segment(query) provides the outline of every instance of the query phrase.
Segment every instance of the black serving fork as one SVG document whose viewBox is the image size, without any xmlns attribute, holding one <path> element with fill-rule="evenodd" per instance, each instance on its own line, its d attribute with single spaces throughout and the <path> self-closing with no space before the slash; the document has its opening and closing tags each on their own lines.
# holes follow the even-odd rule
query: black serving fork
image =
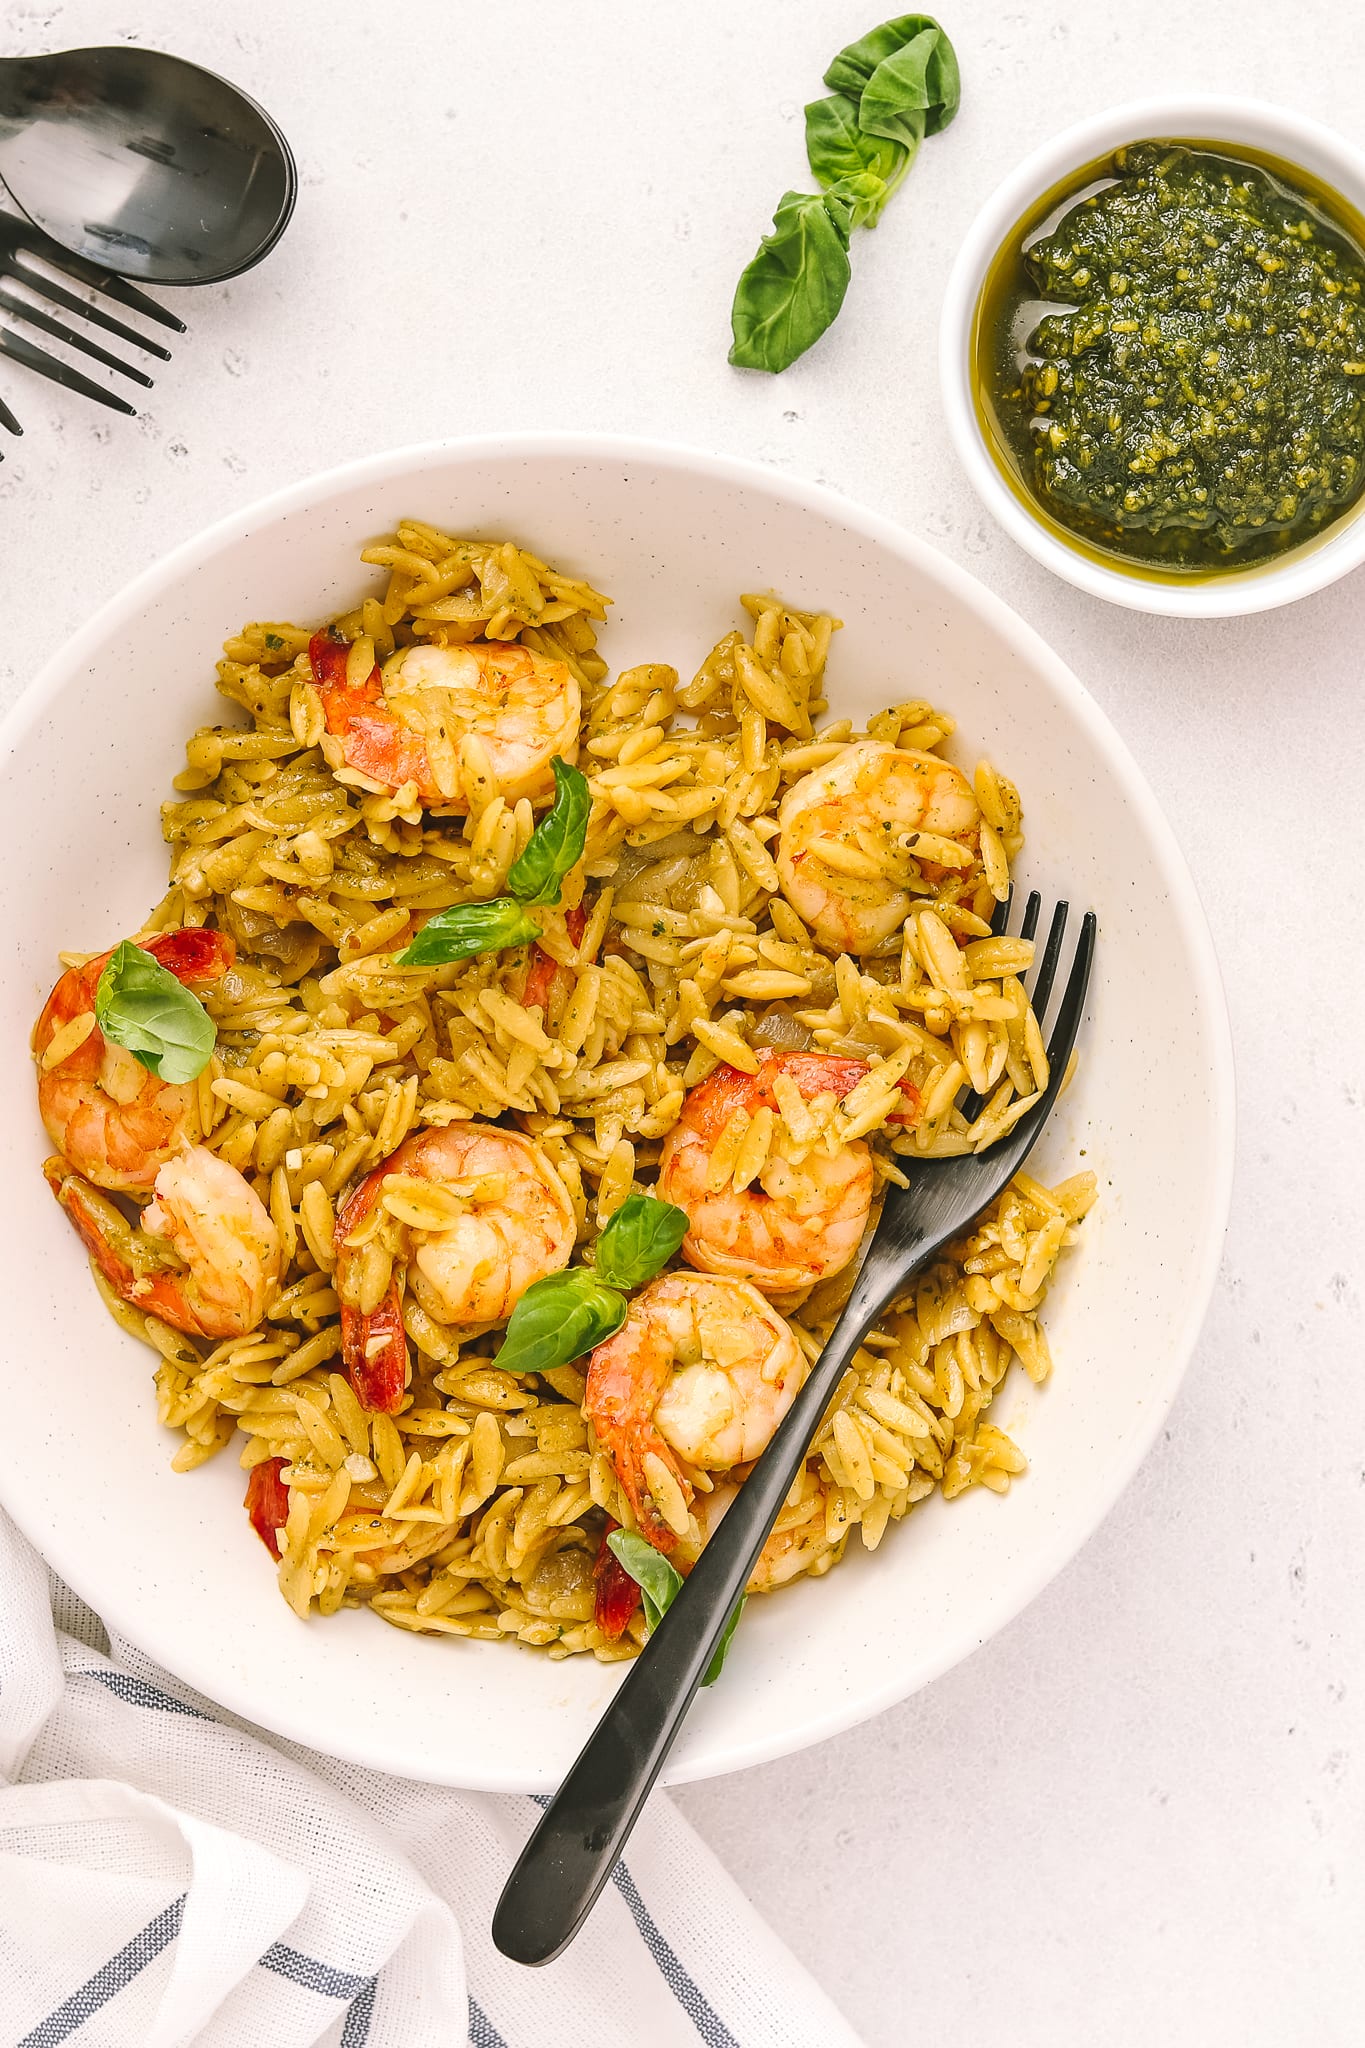
<svg viewBox="0 0 1365 2048">
<path fill-rule="evenodd" d="M 154 358 L 169 362 L 169 350 L 119 318 L 79 296 L 48 274 L 53 269 L 173 332 L 184 333 L 184 323 L 132 285 L 54 243 L 28 223 L 0 211 L 0 312 L 71 348 L 141 387 L 152 388 L 152 376 L 46 309 L 54 307 Z M 137 407 L 6 324 L 0 324 L 0 354 L 72 391 L 123 414 L 134 414 Z M 0 423 L 12 434 L 22 434 L 20 422 L 7 405 L 0 401 Z"/>
<path fill-rule="evenodd" d="M 498 1904 L 491 1927 L 496 1945 L 507 1957 L 530 1965 L 550 1962 L 574 1937 L 616 1864 L 849 1362 L 881 1311 L 1006 1188 L 1036 1143 L 1060 1091 L 1082 1017 L 1096 941 L 1096 918 L 1087 912 L 1048 1044 L 1049 1080 L 1039 1099 L 1002 1138 L 981 1153 L 914 1160 L 908 1187 L 889 1186 L 879 1222 L 837 1325 L 788 1413 L 572 1767 L 519 1858 Z M 1061 955 L 1069 905 L 1057 904 L 1032 991 L 1033 1008 L 1043 1023 Z M 1020 936 L 1033 937 L 1040 905 L 1035 893 L 1027 905 Z M 963 1106 L 969 1119 L 980 1112 L 976 1099 Z"/>
</svg>

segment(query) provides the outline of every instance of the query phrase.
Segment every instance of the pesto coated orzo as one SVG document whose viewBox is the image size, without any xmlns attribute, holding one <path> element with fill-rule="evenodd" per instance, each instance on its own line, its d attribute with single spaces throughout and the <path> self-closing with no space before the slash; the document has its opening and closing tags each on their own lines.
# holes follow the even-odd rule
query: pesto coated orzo
<svg viewBox="0 0 1365 2048">
<path fill-rule="evenodd" d="M 385 573 L 382 589 L 319 630 L 253 623 L 227 644 L 218 686 L 241 716 L 195 734 L 164 818 L 172 885 L 135 939 L 94 955 L 69 954 L 33 1038 L 51 1187 L 84 1241 L 110 1312 L 158 1353 L 158 1399 L 184 1472 L 234 1443 L 246 1472 L 246 1508 L 299 1615 L 362 1602 L 397 1627 L 623 1658 L 646 1634 L 629 1538 L 685 1569 L 794 1397 L 837 1314 L 882 1190 L 927 1157 L 982 1148 L 1007 1131 L 1047 1082 L 1047 1056 L 1022 983 L 1033 948 L 990 929 L 1022 837 L 1019 795 L 987 761 L 969 778 L 942 755 L 953 720 L 923 699 L 891 705 L 860 730 L 828 714 L 823 682 L 837 620 L 758 595 L 688 681 L 656 662 L 611 677 L 596 645 L 607 599 L 510 542 L 463 540 L 411 521 L 362 558 Z M 1006 1489 L 1026 1463 L 989 1411 L 1013 1358 L 1038 1382 L 1051 1368 L 1038 1313 L 1055 1263 L 1095 1197 L 1089 1173 L 1049 1189 L 1024 1175 L 882 1319 L 846 1374 L 753 1579 L 762 1591 L 837 1563 L 855 1527 L 867 1548 L 933 1490 Z"/>
</svg>

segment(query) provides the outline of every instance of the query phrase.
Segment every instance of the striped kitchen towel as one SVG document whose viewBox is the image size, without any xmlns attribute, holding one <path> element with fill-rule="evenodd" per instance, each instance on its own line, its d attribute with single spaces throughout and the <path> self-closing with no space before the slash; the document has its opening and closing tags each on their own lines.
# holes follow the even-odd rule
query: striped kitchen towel
<svg viewBox="0 0 1365 2048">
<path fill-rule="evenodd" d="M 663 1795 L 656 1795 L 582 1936 L 555 1964 L 530 1972 L 498 1956 L 487 1933 L 496 1894 L 538 1812 L 532 1798 L 466 1793 L 385 1777 L 276 1740 L 221 1713 L 101 1628 L 0 1514 L 0 2042 L 20 2048 L 306 2048 L 579 2048 L 858 2048 L 854 2034 Z"/>
</svg>

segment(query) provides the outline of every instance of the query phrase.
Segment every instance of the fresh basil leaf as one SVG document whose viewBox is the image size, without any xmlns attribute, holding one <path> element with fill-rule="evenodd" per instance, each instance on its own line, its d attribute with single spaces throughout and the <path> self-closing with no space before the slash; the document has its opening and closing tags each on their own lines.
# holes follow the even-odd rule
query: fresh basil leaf
<svg viewBox="0 0 1365 2048">
<path fill-rule="evenodd" d="M 627 1303 L 615 1289 L 602 1283 L 590 1270 L 580 1267 L 550 1275 L 527 1288 L 514 1307 L 503 1342 L 492 1363 L 501 1370 L 519 1373 L 544 1372 L 580 1357 L 614 1334 L 626 1320 Z"/>
<path fill-rule="evenodd" d="M 930 17 L 916 14 L 889 19 L 839 51 L 824 73 L 824 82 L 834 92 L 843 94 L 856 104 L 880 63 L 895 53 L 927 27 L 935 26 Z"/>
<path fill-rule="evenodd" d="M 874 226 L 884 206 L 904 176 L 912 157 L 905 147 L 887 138 L 865 134 L 858 124 L 857 104 L 841 92 L 831 97 L 810 103 L 805 110 L 807 152 L 813 173 L 826 192 L 854 181 L 872 181 L 860 186 L 869 199 L 855 225 Z"/>
<path fill-rule="evenodd" d="M 576 768 L 556 756 L 551 762 L 556 791 L 553 807 L 535 828 L 525 849 L 508 872 L 507 885 L 513 896 L 528 904 L 555 905 L 560 901 L 562 880 L 582 858 L 592 801 L 586 777 Z"/>
<path fill-rule="evenodd" d="M 865 133 L 901 142 L 912 156 L 923 136 L 939 132 L 953 120 L 960 102 L 960 74 L 953 45 L 933 16 L 913 14 L 891 19 L 839 52 L 824 76 L 827 86 L 857 102 L 858 124 Z"/>
<path fill-rule="evenodd" d="M 539 938 L 541 928 L 515 899 L 508 897 L 452 906 L 433 915 L 395 961 L 397 965 L 441 966 L 488 951 L 529 943 Z"/>
<path fill-rule="evenodd" d="M 834 217 L 823 196 L 787 192 L 775 212 L 773 230 L 739 278 L 732 309 L 733 344 L 728 357 L 731 364 L 777 373 L 788 367 L 825 332 L 841 308 L 850 278 L 846 227 Z"/>
<path fill-rule="evenodd" d="M 690 1224 L 685 1210 L 652 1196 L 631 1193 L 613 1213 L 598 1238 L 594 1253 L 596 1275 L 610 1286 L 629 1292 L 655 1276 L 678 1250 Z"/>
<path fill-rule="evenodd" d="M 646 1621 L 651 1632 L 656 1628 L 684 1583 L 683 1578 L 664 1555 L 637 1534 L 617 1528 L 607 1538 L 608 1545 L 624 1569 L 640 1586 L 645 1608 Z"/>
<path fill-rule="evenodd" d="M 207 1065 L 216 1041 L 216 1026 L 197 997 L 150 953 L 126 940 L 115 949 L 97 982 L 95 1020 L 105 1038 L 128 1050 L 144 1067 L 166 1083 L 183 1084 L 197 1078 Z"/>
<path fill-rule="evenodd" d="M 960 99 L 960 79 L 955 54 L 949 40 L 936 27 L 913 39 L 905 48 L 885 60 L 873 74 L 859 104 L 859 124 L 869 132 L 917 146 L 919 140 L 946 127 L 956 115 Z"/>
<path fill-rule="evenodd" d="M 646 1621 L 650 1634 L 657 1627 L 683 1585 L 683 1578 L 663 1555 L 637 1534 L 618 1529 L 607 1536 L 608 1545 L 624 1569 L 640 1586 Z M 705 1687 L 714 1684 L 721 1673 L 737 1626 L 747 1601 L 747 1595 L 741 1595 L 732 1612 L 701 1682 Z"/>
<path fill-rule="evenodd" d="M 850 178 L 840 180 L 826 190 L 823 196 L 826 207 L 847 239 L 854 227 L 874 227 L 889 194 L 883 182 L 872 173 L 864 172 Z"/>
<path fill-rule="evenodd" d="M 739 1599 L 718 1642 L 716 1650 L 701 1682 L 703 1686 L 710 1686 L 716 1682 L 724 1666 L 737 1627 L 747 1602 L 747 1594 L 743 1594 Z"/>
</svg>

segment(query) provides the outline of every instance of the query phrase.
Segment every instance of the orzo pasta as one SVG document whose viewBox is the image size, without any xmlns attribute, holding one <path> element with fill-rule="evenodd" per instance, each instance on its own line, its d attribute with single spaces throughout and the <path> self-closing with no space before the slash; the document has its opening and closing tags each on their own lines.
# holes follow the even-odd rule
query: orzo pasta
<svg viewBox="0 0 1365 2048">
<path fill-rule="evenodd" d="M 1047 1056 L 1022 984 L 1032 946 L 991 932 L 1022 837 L 1018 792 L 986 761 L 970 779 L 942 755 L 954 721 L 919 697 L 855 725 L 828 714 L 823 681 L 838 621 L 759 594 L 686 682 L 661 661 L 611 677 L 596 645 L 607 599 L 510 542 L 463 541 L 412 521 L 364 554 L 383 586 L 321 631 L 255 622 L 227 643 L 218 685 L 237 715 L 195 734 L 164 818 L 172 884 L 131 948 L 72 956 L 34 1033 L 42 1117 L 59 1154 L 46 1167 L 116 1321 L 156 1350 L 158 1400 L 185 1472 L 233 1444 L 248 1475 L 247 1510 L 299 1615 L 363 1602 L 396 1627 L 620 1658 L 638 1649 L 645 1623 L 603 1546 L 618 1523 L 686 1565 L 795 1392 L 835 1318 L 882 1189 L 926 1157 L 981 1148 L 1005 1132 L 1047 1081 Z M 1026 1461 L 988 1413 L 1013 1358 L 1035 1382 L 1051 1370 L 1038 1306 L 1096 1191 L 1088 1173 L 1049 1188 L 1022 1174 L 962 1241 L 885 1314 L 846 1373 L 753 1582 L 764 1590 L 837 1563 L 855 1528 L 867 1548 L 932 1491 L 1006 1490 Z M 642 1192 L 686 1212 L 682 1248 L 590 1356 L 530 1373 L 495 1364 L 509 1314 L 528 1287 L 593 1263 L 602 1227 Z M 552 901 L 514 885 L 552 793 L 582 774 L 587 837 Z M 429 921 L 467 904 L 488 905 L 487 948 L 429 966 L 402 956 Z M 149 1056 L 168 976 L 203 1004 L 212 1053 Z M 119 1026 L 106 995 L 114 967 L 152 990 Z"/>
</svg>

